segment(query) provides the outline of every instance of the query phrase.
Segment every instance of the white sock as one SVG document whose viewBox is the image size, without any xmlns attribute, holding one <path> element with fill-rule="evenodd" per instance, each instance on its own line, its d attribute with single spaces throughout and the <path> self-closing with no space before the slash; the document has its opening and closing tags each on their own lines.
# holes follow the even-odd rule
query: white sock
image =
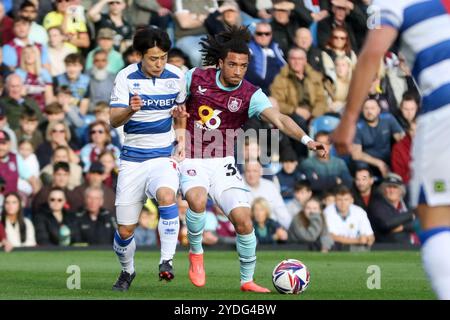
<svg viewBox="0 0 450 320">
<path fill-rule="evenodd" d="M 178 206 L 175 204 L 168 206 L 160 206 L 159 209 L 160 217 L 158 225 L 158 230 L 160 238 L 161 248 L 161 253 L 160 264 L 164 260 L 170 260 L 174 257 L 178 240 L 179 228 Z"/>
<path fill-rule="evenodd" d="M 119 261 L 122 267 L 122 270 L 127 272 L 130 274 L 134 273 L 135 269 L 134 268 L 134 254 L 136 250 L 136 244 L 134 239 L 134 235 L 133 235 L 127 239 L 123 240 L 120 236 L 118 232 L 116 231 L 114 238 L 113 248 L 115 252 L 119 259 Z"/>
<path fill-rule="evenodd" d="M 449 252 L 450 244 L 450 227 L 441 227 L 428 230 L 421 234 L 422 246 L 422 259 L 425 270 L 429 278 L 430 278 L 433 289 L 437 295 L 438 299 L 445 300 L 450 300 L 450 256 Z"/>
</svg>

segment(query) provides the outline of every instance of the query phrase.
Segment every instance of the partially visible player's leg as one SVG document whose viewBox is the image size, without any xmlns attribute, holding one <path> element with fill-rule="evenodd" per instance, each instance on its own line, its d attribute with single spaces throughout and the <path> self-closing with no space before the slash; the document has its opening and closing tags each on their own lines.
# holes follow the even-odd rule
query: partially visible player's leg
<svg viewBox="0 0 450 320">
<path fill-rule="evenodd" d="M 159 158 L 150 160 L 149 167 L 151 168 L 145 189 L 147 196 L 156 200 L 158 204 L 158 208 L 160 217 L 158 225 L 158 229 L 161 245 L 161 255 L 159 265 L 159 272 L 160 280 L 165 280 L 169 281 L 174 278 L 173 261 L 172 261 L 175 254 L 179 230 L 179 219 L 178 206 L 176 202 L 176 195 L 178 191 L 179 183 L 179 176 L 177 168 L 177 164 L 173 159 L 167 158 Z"/>
<path fill-rule="evenodd" d="M 127 291 L 135 276 L 134 263 L 134 256 L 136 248 L 136 244 L 134 238 L 134 230 L 137 224 L 145 198 L 145 186 L 147 174 L 147 169 L 145 163 L 141 163 L 125 161 L 121 161 L 117 185 L 116 196 L 116 212 L 118 227 L 114 237 L 113 249 L 118 257 L 122 270 L 117 281 L 113 287 L 114 290 Z"/>
<path fill-rule="evenodd" d="M 159 265 L 159 274 L 160 280 L 165 280 L 169 281 L 173 279 L 175 275 L 173 269 L 173 263 L 172 261 L 175 254 L 179 231 L 179 223 L 178 206 L 176 202 L 176 197 L 175 192 L 171 189 L 166 187 L 162 187 L 157 190 L 156 200 L 157 198 L 159 212 L 160 216 L 158 225 L 158 229 L 161 245 L 161 255 Z"/>
<path fill-rule="evenodd" d="M 114 236 L 113 249 L 118 257 L 122 270 L 116 282 L 113 287 L 114 290 L 125 291 L 129 288 L 135 276 L 134 257 L 136 249 L 136 244 L 134 238 L 134 232 L 139 215 L 142 209 L 142 203 L 124 206 L 120 205 L 116 206 L 116 214 L 118 218 L 118 229 Z"/>
<path fill-rule="evenodd" d="M 421 203 L 417 209 L 423 230 L 420 235 L 422 246 L 422 258 L 425 269 L 431 281 L 432 286 L 439 299 L 450 300 L 450 255 L 445 253 L 450 247 L 450 206 L 430 207 Z"/>
<path fill-rule="evenodd" d="M 205 213 L 207 200 L 207 190 L 203 187 L 193 187 L 188 190 L 185 196 L 188 203 L 189 207 L 186 213 L 186 223 L 188 230 L 188 238 L 190 246 L 189 261 L 190 261 L 189 274 L 189 278 L 194 285 L 200 287 L 204 286 L 206 282 L 206 276 L 204 268 L 202 240 L 206 217 Z"/>
<path fill-rule="evenodd" d="M 265 293 L 267 293 L 271 291 L 254 283 L 253 278 L 256 265 L 256 248 L 257 242 L 253 226 L 247 192 L 241 189 L 235 188 L 224 190 L 217 199 L 219 205 L 233 224 L 237 233 L 236 246 L 239 257 L 240 265 L 240 269 L 241 291 L 247 291 Z"/>
</svg>

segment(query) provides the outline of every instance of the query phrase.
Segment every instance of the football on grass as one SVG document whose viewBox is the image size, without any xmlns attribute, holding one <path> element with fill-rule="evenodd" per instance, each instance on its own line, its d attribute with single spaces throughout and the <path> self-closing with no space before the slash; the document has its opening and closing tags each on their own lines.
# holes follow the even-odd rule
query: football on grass
<svg viewBox="0 0 450 320">
<path fill-rule="evenodd" d="M 310 274 L 305 264 L 298 260 L 294 259 L 288 259 L 280 262 L 274 269 L 272 274 L 272 278 L 273 284 L 276 289 L 279 293 L 286 294 L 299 294 L 305 291 L 309 285 L 310 279 Z"/>
</svg>

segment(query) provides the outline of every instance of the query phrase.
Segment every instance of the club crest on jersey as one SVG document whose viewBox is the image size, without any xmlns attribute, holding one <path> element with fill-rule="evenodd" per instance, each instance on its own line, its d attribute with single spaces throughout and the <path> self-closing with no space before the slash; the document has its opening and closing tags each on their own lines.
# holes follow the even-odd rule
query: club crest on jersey
<svg viewBox="0 0 450 320">
<path fill-rule="evenodd" d="M 242 100 L 238 98 L 234 97 L 230 97 L 228 101 L 227 108 L 228 106 L 229 111 L 234 112 L 238 111 L 240 108 L 242 104 Z"/>
<path fill-rule="evenodd" d="M 187 169 L 187 174 L 190 176 L 196 176 L 196 174 L 197 174 L 195 169 L 189 169 L 188 171 Z"/>
</svg>

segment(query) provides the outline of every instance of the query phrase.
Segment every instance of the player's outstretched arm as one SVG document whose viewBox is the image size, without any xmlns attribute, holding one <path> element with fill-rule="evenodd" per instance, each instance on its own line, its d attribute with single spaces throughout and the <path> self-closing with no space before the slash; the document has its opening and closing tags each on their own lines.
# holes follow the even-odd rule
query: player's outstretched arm
<svg viewBox="0 0 450 320">
<path fill-rule="evenodd" d="M 110 108 L 110 121 L 111 125 L 115 128 L 119 127 L 125 124 L 131 118 L 133 114 L 141 109 L 142 105 L 142 101 L 138 94 L 136 94 L 130 98 L 129 107 L 125 108 L 113 108 L 115 107 Z"/>
<path fill-rule="evenodd" d="M 369 30 L 365 44 L 361 52 L 354 72 L 352 78 L 347 99 L 347 104 L 338 126 L 332 134 L 331 139 L 336 149 L 339 154 L 346 154 L 350 153 L 356 129 L 356 125 L 363 102 L 367 95 L 374 78 L 378 70 L 383 56 L 397 37 L 397 29 L 387 26 L 383 26 L 379 29 Z"/>
<path fill-rule="evenodd" d="M 317 142 L 311 139 L 291 118 L 285 115 L 280 113 L 277 109 L 273 108 L 266 108 L 261 114 L 261 118 L 266 121 L 271 123 L 277 128 L 290 137 L 299 141 L 306 145 L 309 149 L 317 152 L 318 156 L 323 157 L 327 156 L 328 150 L 328 146 Z"/>
</svg>

